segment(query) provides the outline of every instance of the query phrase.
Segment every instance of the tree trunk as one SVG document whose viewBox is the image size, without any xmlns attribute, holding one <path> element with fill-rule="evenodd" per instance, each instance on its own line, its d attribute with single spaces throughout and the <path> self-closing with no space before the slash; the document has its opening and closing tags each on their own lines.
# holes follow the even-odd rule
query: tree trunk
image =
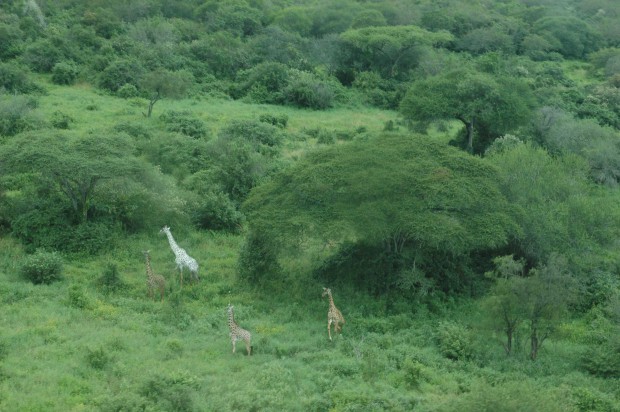
<svg viewBox="0 0 620 412">
<path fill-rule="evenodd" d="M 506 332 L 507 341 L 504 347 L 505 350 L 507 355 L 511 354 L 513 338 L 513 328 L 509 327 L 507 327 Z"/>
<path fill-rule="evenodd" d="M 158 91 L 150 100 L 149 102 L 148 109 L 146 117 L 149 118 L 151 117 L 152 112 L 154 104 L 160 99 L 160 94 Z"/>
<path fill-rule="evenodd" d="M 533 330 L 531 336 L 531 345 L 530 360 L 535 361 L 537 357 L 538 349 L 539 351 L 539 342 L 537 332 L 536 330 Z"/>
<path fill-rule="evenodd" d="M 467 136 L 467 150 L 469 153 L 473 153 L 473 144 L 474 126 L 474 122 L 475 118 L 472 117 L 471 121 L 467 123 L 466 122 Z"/>
</svg>

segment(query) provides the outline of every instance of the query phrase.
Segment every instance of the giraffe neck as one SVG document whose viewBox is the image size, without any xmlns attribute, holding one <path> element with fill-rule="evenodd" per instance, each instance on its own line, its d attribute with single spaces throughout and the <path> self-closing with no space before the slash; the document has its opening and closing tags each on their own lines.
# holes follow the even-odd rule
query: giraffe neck
<svg viewBox="0 0 620 412">
<path fill-rule="evenodd" d="M 229 309 L 228 316 L 228 323 L 230 328 L 232 328 L 235 326 L 234 313 L 233 309 Z"/>
<path fill-rule="evenodd" d="M 149 279 L 152 278 L 153 274 L 150 262 L 150 257 L 147 253 L 146 258 L 146 268 L 147 276 Z"/>
<path fill-rule="evenodd" d="M 331 292 L 332 291 L 328 292 L 328 296 L 330 307 L 335 307 L 335 306 Z"/>
<path fill-rule="evenodd" d="M 173 252 L 177 255 L 181 249 L 175 241 L 170 231 L 168 230 L 165 232 L 171 248 Z"/>
</svg>

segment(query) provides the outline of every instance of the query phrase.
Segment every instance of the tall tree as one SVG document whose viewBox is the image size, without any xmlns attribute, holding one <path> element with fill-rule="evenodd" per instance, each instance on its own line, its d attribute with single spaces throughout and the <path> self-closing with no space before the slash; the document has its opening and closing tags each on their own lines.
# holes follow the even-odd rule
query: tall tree
<svg viewBox="0 0 620 412">
<path fill-rule="evenodd" d="M 147 94 L 149 101 L 148 109 L 145 117 L 151 117 L 153 107 L 157 102 L 163 98 L 171 98 L 175 99 L 183 97 L 193 81 L 193 77 L 190 72 L 182 71 L 173 72 L 163 69 L 159 69 L 145 75 L 140 84 L 142 90 Z"/>
<path fill-rule="evenodd" d="M 417 65 L 421 48 L 431 46 L 445 44 L 454 39 L 447 31 L 434 33 L 416 26 L 384 26 L 382 27 L 366 27 L 359 29 L 351 29 L 340 35 L 344 47 L 349 56 L 347 64 L 361 71 L 374 70 L 379 72 L 386 77 L 394 77 L 401 73 L 406 73 Z"/>
<path fill-rule="evenodd" d="M 427 123 L 437 120 L 460 120 L 466 129 L 466 148 L 470 153 L 482 151 L 494 139 L 522 125 L 529 119 L 534 100 L 528 85 L 522 80 L 505 76 L 496 76 L 466 68 L 461 68 L 416 81 L 412 84 L 401 104 L 401 113 L 408 119 Z M 479 142 L 473 142 L 477 131 Z"/>
<path fill-rule="evenodd" d="M 14 138 L 0 149 L 0 163 L 3 174 L 27 173 L 42 184 L 57 187 L 69 203 L 76 222 L 87 222 L 91 202 L 100 185 L 107 180 L 139 175 L 141 164 L 133 154 L 131 141 L 120 136 L 100 135 L 74 136 L 67 134 L 59 134 L 31 133 Z"/>
<path fill-rule="evenodd" d="M 398 260 L 403 258 L 406 250 L 427 260 L 433 251 L 440 250 L 452 256 L 462 256 L 470 251 L 498 247 L 505 244 L 514 225 L 506 213 L 510 207 L 498 191 L 495 170 L 480 159 L 471 157 L 456 149 L 416 136 L 386 134 L 366 141 L 334 146 L 311 154 L 252 191 L 245 205 L 251 229 L 268 238 L 266 242 L 274 245 L 275 252 L 281 254 L 295 245 L 317 242 L 334 245 L 349 242 L 382 246 L 372 249 L 376 256 L 366 256 L 369 261 L 386 254 Z M 394 279 L 394 270 L 403 269 L 403 263 L 396 266 L 385 266 L 385 272 L 374 274 L 388 282 Z M 412 258 L 404 264 L 408 269 L 415 268 L 423 270 Z"/>
</svg>

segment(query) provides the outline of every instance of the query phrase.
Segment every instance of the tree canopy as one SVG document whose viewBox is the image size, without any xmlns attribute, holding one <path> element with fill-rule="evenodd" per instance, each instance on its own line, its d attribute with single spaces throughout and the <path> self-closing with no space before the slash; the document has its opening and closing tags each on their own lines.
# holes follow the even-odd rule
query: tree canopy
<svg viewBox="0 0 620 412">
<path fill-rule="evenodd" d="M 456 257 L 477 250 L 497 248 L 506 244 L 511 233 L 518 229 L 509 214 L 510 206 L 499 190 L 496 170 L 484 162 L 465 153 L 421 137 L 396 134 L 384 134 L 376 138 L 328 148 L 311 154 L 254 190 L 245 205 L 251 228 L 273 238 L 282 253 L 291 245 L 298 245 L 318 240 L 327 244 L 339 244 L 345 242 L 378 244 L 398 256 L 405 250 L 413 250 L 422 256 L 438 249 Z"/>
</svg>

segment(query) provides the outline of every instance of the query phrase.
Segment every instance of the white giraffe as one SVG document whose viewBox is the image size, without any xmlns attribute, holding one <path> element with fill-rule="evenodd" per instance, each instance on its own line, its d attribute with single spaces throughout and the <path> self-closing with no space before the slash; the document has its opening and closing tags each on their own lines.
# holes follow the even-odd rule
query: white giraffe
<svg viewBox="0 0 620 412">
<path fill-rule="evenodd" d="M 185 267 L 190 270 L 192 280 L 199 280 L 198 274 L 198 270 L 199 266 L 196 260 L 187 254 L 187 252 L 182 248 L 178 246 L 174 239 L 168 226 L 164 226 L 159 233 L 165 233 L 169 242 L 170 246 L 172 250 L 175 255 L 175 262 L 177 267 L 180 271 L 180 284 L 182 288 L 183 282 L 183 268 Z"/>
</svg>

